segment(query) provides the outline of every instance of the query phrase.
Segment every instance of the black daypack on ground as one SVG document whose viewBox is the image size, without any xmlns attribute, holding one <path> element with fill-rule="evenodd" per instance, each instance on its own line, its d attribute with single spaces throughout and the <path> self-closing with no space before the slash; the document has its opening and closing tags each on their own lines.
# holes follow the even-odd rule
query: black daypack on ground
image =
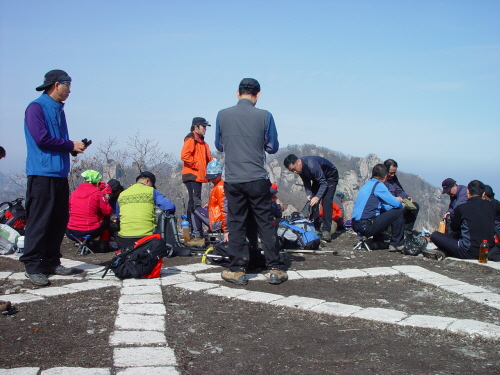
<svg viewBox="0 0 500 375">
<path fill-rule="evenodd" d="M 102 277 L 105 276 L 109 269 L 113 271 L 117 277 L 121 279 L 132 278 L 139 278 L 151 272 L 155 267 L 160 259 L 172 256 L 172 250 L 158 234 L 147 236 L 136 242 L 135 248 L 129 249 L 124 249 L 111 260 Z"/>
<path fill-rule="evenodd" d="M 154 233 L 160 235 L 167 245 L 171 248 L 173 252 L 172 256 L 191 256 L 191 251 L 183 247 L 179 239 L 177 224 L 177 220 L 174 214 L 168 211 L 156 208 L 156 217 L 157 225 Z"/>
<path fill-rule="evenodd" d="M 277 233 L 279 240 L 281 249 L 292 249 L 315 250 L 319 249 L 320 244 L 320 240 L 315 230 L 314 225 L 311 221 L 303 217 L 303 215 L 295 211 L 291 216 L 286 216 L 278 225 Z"/>
<path fill-rule="evenodd" d="M 24 235 L 27 218 L 25 209 L 23 205 L 24 198 L 18 198 L 10 202 L 4 202 L 0 204 L 0 223 L 5 224 L 15 229 L 20 235 Z"/>
<path fill-rule="evenodd" d="M 208 249 L 205 253 L 206 261 L 211 264 L 228 268 L 231 262 L 231 257 L 228 252 L 228 243 L 224 242 L 219 242 L 213 246 L 213 249 Z M 247 244 L 249 251 L 249 259 L 247 269 L 247 271 L 259 271 L 267 268 L 265 258 L 261 251 L 252 247 Z"/>
<path fill-rule="evenodd" d="M 426 248 L 428 243 L 425 237 L 421 236 L 419 232 L 415 231 L 410 231 L 412 232 L 407 233 L 405 237 L 405 244 L 401 254 L 407 255 L 411 255 L 415 256 L 420 254 Z"/>
</svg>

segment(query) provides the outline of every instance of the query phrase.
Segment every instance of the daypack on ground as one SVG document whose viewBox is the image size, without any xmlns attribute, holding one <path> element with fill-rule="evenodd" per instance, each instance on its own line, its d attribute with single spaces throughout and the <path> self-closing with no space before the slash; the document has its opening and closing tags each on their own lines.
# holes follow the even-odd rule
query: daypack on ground
<svg viewBox="0 0 500 375">
<path fill-rule="evenodd" d="M 5 224 L 15 229 L 20 235 L 24 235 L 27 218 L 25 209 L 23 205 L 24 198 L 18 198 L 10 202 L 4 202 L 0 204 L 0 223 Z"/>
<path fill-rule="evenodd" d="M 228 242 L 219 242 L 212 247 L 208 249 L 205 253 L 203 262 L 207 262 L 214 265 L 225 267 L 229 267 L 231 261 L 231 257 L 228 252 Z M 247 267 L 247 271 L 259 271 L 266 268 L 266 263 L 265 258 L 261 251 L 252 247 L 247 244 L 249 252 L 249 261 Z"/>
<path fill-rule="evenodd" d="M 401 254 L 407 255 L 411 255 L 415 256 L 420 254 L 426 248 L 428 243 L 425 237 L 423 237 L 418 231 L 413 231 L 405 235 L 405 244 Z"/>
<path fill-rule="evenodd" d="M 154 234 L 145 237 L 136 242 L 134 248 L 130 249 L 123 249 L 111 260 L 102 277 L 104 277 L 109 269 L 113 271 L 117 277 L 121 279 L 132 278 L 138 278 L 149 275 L 161 261 L 165 257 L 170 257 L 172 254 L 172 250 L 158 234 Z"/>
<path fill-rule="evenodd" d="M 277 233 L 281 248 L 288 249 L 318 250 L 320 244 L 320 240 L 315 230 L 314 225 L 311 221 L 305 218 L 299 212 L 294 212 L 292 215 L 285 217 L 278 225 Z"/>
<path fill-rule="evenodd" d="M 179 239 L 177 224 L 177 220 L 174 214 L 168 211 L 156 208 L 156 217 L 157 225 L 154 233 L 160 235 L 167 245 L 171 248 L 173 253 L 172 256 L 191 256 L 191 251 L 183 247 Z"/>
<path fill-rule="evenodd" d="M 5 224 L 0 224 L 0 255 L 5 255 L 14 253 L 16 250 L 16 244 L 20 235 L 16 230 L 9 226 Z"/>
</svg>

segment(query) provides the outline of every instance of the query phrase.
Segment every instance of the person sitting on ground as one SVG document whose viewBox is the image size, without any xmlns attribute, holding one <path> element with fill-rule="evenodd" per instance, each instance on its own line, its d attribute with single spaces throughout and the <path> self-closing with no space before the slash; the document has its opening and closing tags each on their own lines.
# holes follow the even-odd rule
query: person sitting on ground
<svg viewBox="0 0 500 375">
<path fill-rule="evenodd" d="M 468 201 L 455 207 L 453 216 L 451 220 L 451 229 L 456 235 L 452 238 L 445 234 L 438 232 L 432 232 L 430 239 L 439 248 L 432 251 L 427 250 L 424 254 L 425 256 L 437 259 L 443 259 L 447 256 L 451 256 L 463 259 L 477 259 L 479 255 L 479 247 L 483 240 L 487 240 L 491 250 L 494 245 L 494 226 L 496 216 L 500 214 L 500 205 L 495 201 L 482 200 L 482 196 L 484 192 L 484 185 L 481 181 L 473 180 L 467 186 Z"/>
<path fill-rule="evenodd" d="M 154 174 L 148 171 L 143 171 L 136 179 L 136 183 L 122 192 L 118 198 L 118 206 L 117 213 L 120 223 L 120 229 L 117 236 L 117 243 L 120 248 L 132 248 L 137 240 L 152 234 L 157 226 L 155 210 L 155 206 L 168 211 L 175 213 L 176 208 L 174 204 L 158 191 L 155 186 L 156 178 Z"/>
<path fill-rule="evenodd" d="M 341 192 L 337 192 L 333 198 L 332 203 L 332 227 L 331 232 L 332 236 L 337 230 L 342 230 L 344 227 L 344 194 Z M 324 217 L 323 206 L 321 204 L 320 211 L 320 217 L 322 218 Z"/>
<path fill-rule="evenodd" d="M 66 232 L 67 236 L 72 240 L 72 236 L 79 238 L 89 235 L 94 239 L 100 236 L 98 243 L 89 243 L 91 250 L 98 252 L 106 252 L 110 250 L 109 245 L 109 233 L 107 230 L 109 226 L 109 215 L 113 212 L 108 200 L 111 189 L 107 184 L 101 182 L 101 174 L 93 170 L 86 170 L 81 175 L 85 181 L 74 190 L 69 199 L 69 210 L 70 214 Z"/>
<path fill-rule="evenodd" d="M 396 161 L 392 159 L 387 159 L 384 164 L 388 170 L 387 180 L 385 184 L 388 189 L 394 197 L 403 203 L 404 210 L 403 212 L 405 224 L 405 230 L 412 231 L 419 211 L 419 205 L 413 201 L 412 197 L 407 194 L 400 183 L 396 174 L 398 167 L 398 165 Z"/>
<path fill-rule="evenodd" d="M 322 224 L 322 232 L 321 239 L 327 242 L 331 242 L 332 212 L 332 202 L 338 182 L 339 176 L 337 168 L 328 160 L 322 157 L 316 156 L 307 156 L 300 158 L 293 154 L 289 154 L 284 161 L 284 166 L 290 171 L 299 175 L 303 182 L 307 198 L 312 208 L 311 219 L 315 224 L 316 230 L 320 230 L 321 222 L 319 215 L 319 204 L 321 200 L 324 207 L 324 218 Z"/>
<path fill-rule="evenodd" d="M 386 167 L 382 164 L 376 164 L 372 170 L 372 177 L 360 190 L 355 200 L 353 209 L 352 220 L 352 229 L 366 237 L 373 236 L 373 243 L 384 243 L 383 233 L 387 228 L 392 227 L 389 251 L 402 251 L 404 244 L 404 229 L 403 208 L 402 203 L 393 196 L 385 185 L 387 179 L 388 171 Z"/>
<path fill-rule="evenodd" d="M 226 222 L 227 208 L 227 201 L 224 192 L 224 182 L 221 177 L 223 166 L 218 160 L 211 160 L 207 166 L 207 172 L 205 179 L 212 183 L 214 185 L 209 194 L 208 206 L 206 207 L 196 206 L 193 224 L 194 231 L 201 233 L 203 232 L 202 224 L 208 225 L 210 232 L 222 231 L 224 242 L 228 242 L 228 235 Z M 205 247 L 205 241 L 203 237 L 199 238 L 194 238 L 186 244 L 191 247 Z"/>
<path fill-rule="evenodd" d="M 445 214 L 444 213 L 443 219 L 445 219 L 449 216 L 452 217 L 457 206 L 466 202 L 468 198 L 467 195 L 467 187 L 461 185 L 457 185 L 455 180 L 451 178 L 446 178 L 442 183 L 442 194 L 447 194 L 450 196 L 450 200 L 449 207 Z"/>
<path fill-rule="evenodd" d="M 492 189 L 490 185 L 484 185 L 484 192 L 482 198 L 486 200 L 489 200 L 496 201 L 498 205 L 500 202 L 494 198 L 495 194 Z M 495 241 L 497 244 L 500 237 L 500 215 L 498 215 L 495 220 L 495 233 L 497 237 L 496 237 Z"/>
</svg>

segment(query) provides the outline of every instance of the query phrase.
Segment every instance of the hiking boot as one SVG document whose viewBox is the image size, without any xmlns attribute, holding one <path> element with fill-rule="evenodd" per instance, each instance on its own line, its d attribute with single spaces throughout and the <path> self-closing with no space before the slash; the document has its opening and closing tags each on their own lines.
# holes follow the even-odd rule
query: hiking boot
<svg viewBox="0 0 500 375">
<path fill-rule="evenodd" d="M 221 278 L 226 281 L 239 285 L 247 285 L 248 281 L 247 281 L 245 272 L 233 272 L 229 270 L 223 270 L 221 274 Z"/>
<path fill-rule="evenodd" d="M 389 245 L 389 252 L 402 252 L 403 248 L 404 248 L 404 245 L 395 246 L 391 245 Z"/>
<path fill-rule="evenodd" d="M 53 270 L 47 273 L 57 275 L 61 275 L 65 276 L 73 274 L 73 268 L 68 268 L 61 265 L 59 265 Z"/>
<path fill-rule="evenodd" d="M 41 286 L 46 286 L 50 285 L 50 282 L 45 274 L 41 273 L 35 274 L 29 274 L 26 272 L 25 271 L 25 275 L 34 285 Z"/>
<path fill-rule="evenodd" d="M 280 284 L 288 280 L 288 276 L 286 272 L 282 270 L 277 269 L 273 269 L 269 271 L 269 283 L 272 284 Z"/>
<path fill-rule="evenodd" d="M 424 249 L 422 253 L 424 257 L 431 259 L 440 260 L 444 260 L 446 257 L 446 253 L 443 251 L 439 249 Z"/>
<path fill-rule="evenodd" d="M 205 246 L 205 239 L 202 237 L 196 237 L 185 243 L 188 247 L 195 247 L 204 248 Z"/>
<path fill-rule="evenodd" d="M 321 236 L 321 240 L 328 242 L 331 242 L 331 236 L 330 232 L 326 231 L 323 231 Z"/>
</svg>

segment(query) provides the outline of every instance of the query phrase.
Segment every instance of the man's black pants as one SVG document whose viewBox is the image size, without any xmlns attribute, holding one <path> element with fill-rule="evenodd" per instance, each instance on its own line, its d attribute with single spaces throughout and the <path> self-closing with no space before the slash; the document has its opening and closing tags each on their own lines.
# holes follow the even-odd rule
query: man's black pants
<svg viewBox="0 0 500 375">
<path fill-rule="evenodd" d="M 259 230 L 262 246 L 266 260 L 266 266 L 270 269 L 281 269 L 283 266 L 279 256 L 279 248 L 276 247 L 276 231 L 273 225 L 273 219 L 271 211 L 271 202 L 270 183 L 268 179 L 242 183 L 224 183 L 224 190 L 228 205 L 227 225 L 229 234 L 229 239 L 228 246 L 231 259 L 230 270 L 234 272 L 238 272 L 245 271 L 248 265 L 249 257 L 248 247 L 246 246 L 247 226 L 247 217 L 252 211 Z"/>
<path fill-rule="evenodd" d="M 191 181 L 184 182 L 188 192 L 188 202 L 187 213 L 188 221 L 190 222 L 191 226 L 194 236 L 198 237 L 202 235 L 204 231 L 199 232 L 195 227 L 194 222 L 195 221 L 194 214 L 195 209 L 197 206 L 201 206 L 201 202 L 202 184 L 201 182 Z"/>
<path fill-rule="evenodd" d="M 390 226 L 392 226 L 392 234 L 390 244 L 394 246 L 399 246 L 404 245 L 404 225 L 403 210 L 394 208 L 379 215 L 374 218 L 360 221 L 354 221 L 352 225 L 353 230 L 367 237 L 379 235 Z"/>
<path fill-rule="evenodd" d="M 315 224 L 315 226 L 318 230 L 318 224 L 320 220 L 319 212 L 320 204 L 324 205 L 323 206 L 323 213 L 322 230 L 330 233 L 332 225 L 332 203 L 335 193 L 338 182 L 338 180 L 327 180 L 328 187 L 321 201 L 312 207 L 311 215 L 311 219 Z M 313 182 L 312 189 L 313 194 L 316 194 L 318 192 L 320 185 Z"/>
<path fill-rule="evenodd" d="M 25 264 L 25 268 L 28 274 L 49 273 L 59 266 L 62 255 L 60 251 L 60 246 L 64 236 L 69 216 L 68 201 L 69 203 L 69 187 L 67 178 L 39 176 L 28 176 L 27 184 L 26 203 L 27 221 L 25 235 L 25 251 L 19 260 Z"/>
</svg>

